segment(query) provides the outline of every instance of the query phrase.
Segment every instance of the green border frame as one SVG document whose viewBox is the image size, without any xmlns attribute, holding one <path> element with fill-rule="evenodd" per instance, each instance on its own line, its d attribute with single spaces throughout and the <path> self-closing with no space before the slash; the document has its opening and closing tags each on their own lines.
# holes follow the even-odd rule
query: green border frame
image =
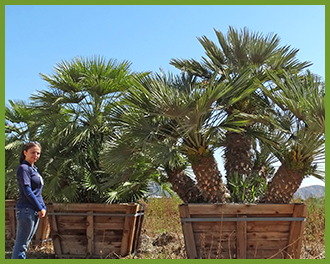
<svg viewBox="0 0 330 264">
<path fill-rule="evenodd" d="M 126 5 L 190 5 L 194 4 L 197 5 L 202 3 L 205 5 L 215 5 L 224 4 L 219 1 L 211 0 L 201 2 L 194 0 L 168 0 L 164 1 L 138 0 L 111 1 L 99 0 L 95 0 L 92 5 L 109 5 L 113 4 Z M 13 1 L 5 0 L 2 6 L 2 14 L 5 14 L 5 5 L 41 5 L 45 4 L 45 1 L 35 0 L 25 1 L 19 0 Z M 269 5 L 300 5 L 304 4 L 321 5 L 326 6 L 326 1 L 322 0 L 317 0 L 312 2 L 298 1 L 289 1 L 279 0 L 275 3 L 269 3 Z M 155 261 L 164 263 L 168 263 L 174 261 L 177 263 L 182 261 L 192 263 L 200 263 L 201 260 L 145 260 L 138 259 L 136 260 L 109 260 L 112 261 L 134 262 L 138 264 L 147 262 L 150 263 Z M 57 5 L 80 4 L 89 5 L 88 1 L 67 1 L 59 0 L 57 1 L 51 1 L 46 4 L 49 5 Z M 255 0 L 247 2 L 242 0 L 240 0 L 229 4 L 234 5 L 265 5 L 265 1 Z M 221 262 L 251 263 L 262 263 L 266 260 L 221 260 Z M 51 262 L 58 261 L 69 263 L 73 261 L 77 263 L 81 261 L 92 263 L 97 260 L 66 260 L 60 259 L 50 260 L 46 260 Z M 5 53 L 2 53 L 3 68 L 2 72 L 3 80 L 2 82 L 4 86 Z M 4 150 L 1 153 L 1 166 L 3 172 L 4 170 Z M 203 263 L 214 263 L 219 260 L 202 260 Z M 329 65 L 329 53 L 326 51 L 326 66 Z M 3 101 L 5 101 L 5 89 L 1 89 Z M 328 28 L 326 25 L 326 43 L 328 43 L 327 37 L 329 36 L 328 32 Z M 40 260 L 30 259 L 26 262 L 45 261 L 41 259 Z M 296 262 L 302 260 L 283 260 L 285 261 Z M 3 24 L 2 28 L 4 37 L 4 26 L 5 20 L 3 19 Z M 0 109 L 4 117 L 4 107 Z M 1 219 L 2 227 L 4 222 L 4 216 Z M 326 22 L 330 21 L 326 14 Z M 2 249 L 4 246 L 4 239 L 2 243 Z M 325 7 L 325 13 L 329 15 Z M 326 163 L 326 171 L 329 165 Z M 303 260 L 309 262 L 315 260 Z M 17 260 L 10 260 L 16 263 Z M 327 115 L 330 112 L 326 110 Z M 273 262 L 277 260 L 269 260 Z M 102 261 L 101 259 L 96 261 Z M 3 183 L 4 177 L 2 181 Z"/>
</svg>

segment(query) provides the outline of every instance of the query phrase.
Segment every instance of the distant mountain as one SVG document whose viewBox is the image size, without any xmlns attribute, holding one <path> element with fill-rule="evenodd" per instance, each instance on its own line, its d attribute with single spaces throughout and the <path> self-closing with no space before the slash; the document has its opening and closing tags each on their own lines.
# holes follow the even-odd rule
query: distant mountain
<svg viewBox="0 0 330 264">
<path fill-rule="evenodd" d="M 310 186 L 302 187 L 298 189 L 298 190 L 294 195 L 294 197 L 299 197 L 303 199 L 307 199 L 310 196 L 318 197 L 322 197 L 325 196 L 325 187 L 321 185 L 312 185 Z"/>
</svg>

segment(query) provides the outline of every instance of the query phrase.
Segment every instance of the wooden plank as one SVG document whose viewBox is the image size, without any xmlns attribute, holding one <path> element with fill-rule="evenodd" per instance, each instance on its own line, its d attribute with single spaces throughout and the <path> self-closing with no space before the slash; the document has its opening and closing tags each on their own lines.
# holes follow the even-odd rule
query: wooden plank
<svg viewBox="0 0 330 264">
<path fill-rule="evenodd" d="M 38 227 L 36 231 L 34 236 L 35 242 L 36 243 L 40 245 L 45 238 L 46 240 L 46 234 L 48 227 L 48 214 L 46 211 L 46 214 L 44 218 L 39 219 L 39 222 Z"/>
<path fill-rule="evenodd" d="M 223 214 L 241 214 L 245 215 L 250 214 L 273 214 L 277 215 L 284 214 L 292 214 L 294 206 L 293 204 L 284 204 L 286 205 L 280 204 L 281 205 L 275 204 L 250 204 L 244 205 L 236 204 L 238 205 L 228 204 L 203 204 L 202 206 L 199 204 L 189 204 L 189 210 L 191 215 L 200 214 L 219 214 L 220 216 Z"/>
<path fill-rule="evenodd" d="M 192 225 L 194 232 L 210 232 L 208 231 L 216 232 L 220 232 L 220 231 L 224 232 L 228 231 L 230 232 L 236 230 L 236 223 L 234 222 L 192 222 Z"/>
<path fill-rule="evenodd" d="M 253 217 L 260 218 L 274 218 L 274 221 L 276 221 L 276 218 L 288 217 L 292 217 L 292 214 L 248 214 L 248 216 L 246 217 L 253 218 Z"/>
<path fill-rule="evenodd" d="M 273 249 L 280 250 L 286 247 L 287 245 L 287 241 L 275 240 L 247 240 L 247 248 L 251 250 L 252 249 L 256 250 L 263 249 Z"/>
<path fill-rule="evenodd" d="M 46 210 L 46 214 L 44 218 L 44 222 L 42 232 L 42 241 L 44 241 L 49 238 L 50 229 L 49 218 L 48 213 Z"/>
<path fill-rule="evenodd" d="M 196 248 L 194 236 L 192 223 L 188 222 L 183 222 L 182 224 L 182 228 L 184 236 L 185 245 L 188 259 L 196 259 L 197 257 L 197 250 Z M 180 216 L 183 218 L 190 218 L 189 206 L 187 205 L 181 205 L 179 206 Z"/>
<path fill-rule="evenodd" d="M 61 233 L 63 233 L 69 230 L 84 230 L 86 229 L 86 225 L 85 221 L 84 223 L 65 222 L 59 222 L 58 225 L 58 227 Z"/>
<path fill-rule="evenodd" d="M 97 216 L 94 218 L 94 222 L 97 223 L 110 223 L 108 222 L 115 223 L 124 223 L 125 219 L 124 215 L 123 217 L 115 216 L 117 217 L 101 216 Z"/>
<path fill-rule="evenodd" d="M 95 242 L 95 254 L 100 256 L 105 257 L 110 254 L 113 253 L 115 253 L 119 255 L 120 253 L 121 246 L 121 242 L 117 243 L 113 243 L 109 244 L 102 242 Z"/>
<path fill-rule="evenodd" d="M 9 216 L 10 226 L 9 231 L 10 229 L 10 238 L 11 238 L 15 239 L 16 237 L 16 224 L 15 209 L 9 209 Z"/>
<path fill-rule="evenodd" d="M 12 199 L 8 199 L 6 200 L 5 201 L 5 207 L 7 208 L 16 207 L 17 202 L 15 202 L 17 201 Z"/>
<path fill-rule="evenodd" d="M 268 240 L 277 240 L 288 241 L 289 237 L 289 232 L 250 232 L 248 233 L 247 234 L 247 239 L 250 240 L 263 240 L 261 239 Z"/>
<path fill-rule="evenodd" d="M 16 237 L 16 218 L 15 214 L 16 200 L 8 199 L 6 200 L 5 201 L 5 222 L 6 220 L 5 227 L 5 237 L 8 239 L 15 239 Z"/>
<path fill-rule="evenodd" d="M 284 259 L 286 255 L 287 254 L 283 251 L 280 251 L 276 249 L 269 249 L 249 250 L 248 248 L 247 253 L 247 259 L 270 259 L 268 258 L 275 259 Z"/>
<path fill-rule="evenodd" d="M 88 215 L 86 219 L 86 234 L 88 242 L 87 249 L 88 254 L 93 255 L 94 253 L 94 216 L 92 215 Z M 93 211 L 89 211 L 89 213 L 93 213 Z"/>
<path fill-rule="evenodd" d="M 87 245 L 87 239 L 86 235 L 73 235 L 65 234 L 61 234 L 61 239 L 66 241 L 71 242 L 84 243 L 84 245 Z"/>
<path fill-rule="evenodd" d="M 121 238 L 123 234 L 123 230 L 111 230 L 107 229 L 101 230 L 96 230 L 95 228 L 94 233 L 94 240 L 99 237 L 105 237 L 103 238 L 112 237 L 119 237 Z"/>
<path fill-rule="evenodd" d="M 123 230 L 124 228 L 124 224 L 125 222 L 124 221 L 120 223 L 111 223 L 113 222 L 105 223 L 94 223 L 94 226 L 95 230 Z"/>
<path fill-rule="evenodd" d="M 51 233 L 52 240 L 53 242 L 54 250 L 56 255 L 62 255 L 62 248 L 60 238 L 60 234 L 58 233 L 58 229 L 56 215 L 55 217 L 54 215 L 50 217 Z"/>
<path fill-rule="evenodd" d="M 144 217 L 144 215 L 140 215 L 142 216 L 138 216 L 136 220 L 136 223 L 134 235 L 132 248 L 132 252 L 136 252 L 138 248 L 140 245 L 140 238 L 139 240 L 141 233 L 142 229 L 142 225 Z M 144 207 L 139 206 L 138 209 L 139 207 L 138 213 L 144 212 Z"/>
<path fill-rule="evenodd" d="M 237 245 L 237 259 L 246 259 L 246 255 L 247 239 L 247 234 L 246 236 L 247 230 L 247 225 L 246 221 L 238 221 L 240 222 L 236 222 L 236 227 Z M 244 215 L 237 215 L 237 217 L 246 218 L 246 216 Z"/>
<path fill-rule="evenodd" d="M 115 243 L 121 243 L 122 239 L 122 235 L 118 236 L 119 235 L 107 236 L 95 236 L 95 232 L 94 234 L 94 243 L 98 242 Z"/>
<path fill-rule="evenodd" d="M 235 250 L 227 251 L 221 250 L 223 251 L 215 252 L 208 252 L 204 259 L 236 259 L 236 254 Z"/>
<path fill-rule="evenodd" d="M 286 222 L 278 221 L 280 222 L 274 221 L 260 221 L 256 222 L 247 222 L 247 228 L 248 232 L 267 232 L 271 231 L 282 232 L 289 232 L 290 228 L 290 222 Z"/>
<path fill-rule="evenodd" d="M 205 247 L 200 248 L 199 251 L 199 258 L 204 259 L 235 259 L 237 258 L 236 253 L 236 248 L 231 246 L 230 247 L 226 247 L 220 246 L 222 247 L 218 248 L 215 246 L 213 248 Z"/>
<path fill-rule="evenodd" d="M 134 234 L 135 229 L 136 217 L 128 217 L 128 215 L 125 219 L 123 232 L 122 243 L 120 251 L 121 256 L 125 256 L 131 252 L 133 242 Z M 136 214 L 138 209 L 137 205 L 128 205 L 126 210 L 126 214 Z"/>
<path fill-rule="evenodd" d="M 289 239 L 288 246 L 289 246 L 287 251 L 288 253 L 287 259 L 288 258 L 300 259 L 301 248 L 303 233 L 306 224 L 305 220 L 304 222 L 300 221 L 296 221 L 291 223 Z M 301 204 L 296 204 L 294 208 L 293 217 L 306 217 L 307 215 L 307 205 Z"/>
<path fill-rule="evenodd" d="M 222 234 L 214 233 L 194 233 L 194 235 L 196 246 L 200 241 L 204 240 L 207 245 L 211 244 L 223 242 L 230 240 L 233 242 L 231 243 L 236 243 L 236 232 L 234 231 L 230 232 L 222 232 Z"/>
<path fill-rule="evenodd" d="M 98 212 L 102 211 L 108 213 L 113 213 L 111 212 L 118 213 L 125 213 L 127 208 L 125 207 L 129 206 L 133 206 L 132 205 L 124 204 L 101 204 L 85 203 L 81 203 L 61 204 L 55 203 L 51 205 L 53 206 L 54 211 L 69 211 L 84 212 L 91 211 Z"/>
<path fill-rule="evenodd" d="M 237 217 L 237 214 L 222 214 L 224 215 L 216 214 L 193 214 L 195 215 L 191 215 L 190 218 L 205 218 L 205 222 L 209 222 L 206 220 L 209 218 L 233 218 Z"/>
</svg>

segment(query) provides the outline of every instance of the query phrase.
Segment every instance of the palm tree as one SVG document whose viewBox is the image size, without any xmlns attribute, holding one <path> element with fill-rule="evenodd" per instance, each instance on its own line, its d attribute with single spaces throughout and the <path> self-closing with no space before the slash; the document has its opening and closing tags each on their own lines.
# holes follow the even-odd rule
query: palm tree
<svg viewBox="0 0 330 264">
<path fill-rule="evenodd" d="M 153 133 L 156 127 L 165 126 L 165 122 L 161 122 L 163 118 L 154 117 L 153 120 L 145 118 L 145 114 L 142 115 L 138 113 L 133 114 L 133 109 L 127 108 L 127 105 L 119 103 L 117 109 L 118 119 L 114 120 L 116 133 L 116 136 L 111 137 L 107 143 L 101 157 L 103 167 L 106 172 L 114 172 L 117 176 L 117 180 L 111 179 L 110 186 L 126 181 L 129 174 L 122 172 L 141 162 L 141 160 L 148 161 L 149 169 L 156 171 L 161 171 L 157 178 L 149 178 L 151 182 L 156 183 L 168 194 L 176 193 L 184 203 L 200 203 L 205 201 L 200 191 L 191 177 L 186 174 L 185 170 L 188 165 L 187 161 L 174 145 L 174 142 L 171 143 L 161 135 Z M 171 184 L 171 189 L 167 188 L 167 182 Z M 154 175 L 150 173 L 150 177 Z"/>
<path fill-rule="evenodd" d="M 126 114 L 131 120 L 136 120 L 137 115 L 144 118 L 159 122 L 160 118 L 162 123 L 150 128 L 150 122 L 145 122 L 138 120 L 140 124 L 149 124 L 148 138 L 143 132 L 144 138 L 140 141 L 145 142 L 156 136 L 156 138 L 163 137 L 164 141 L 171 143 L 170 146 L 177 148 L 190 162 L 196 178 L 198 187 L 205 199 L 209 202 L 225 202 L 227 190 L 222 180 L 220 172 L 213 154 L 215 150 L 219 145 L 222 137 L 226 130 L 240 131 L 239 126 L 247 122 L 243 120 L 233 120 L 233 116 L 228 116 L 225 110 L 229 106 L 236 102 L 243 99 L 256 89 L 253 78 L 248 77 L 250 73 L 247 71 L 237 78 L 235 78 L 229 83 L 220 83 L 216 85 L 212 81 L 205 85 L 196 81 L 196 78 L 192 78 L 184 75 L 180 77 L 168 76 L 161 74 L 157 74 L 137 80 L 133 83 L 133 87 L 129 92 L 123 102 L 130 107 Z M 216 107 L 216 103 L 221 101 L 224 105 Z M 147 129 L 146 125 L 141 129 Z"/>
<path fill-rule="evenodd" d="M 267 187 L 266 192 L 261 201 L 267 203 L 289 203 L 305 176 L 313 176 L 324 180 L 324 172 L 317 170 L 317 163 L 324 162 L 325 154 L 325 92 L 324 85 L 320 80 L 309 72 L 304 76 L 293 76 L 285 73 L 285 80 L 281 79 L 273 72 L 268 73 L 276 85 L 271 89 L 264 90 L 281 109 L 284 115 L 289 115 L 289 118 L 292 122 L 292 134 L 288 137 L 282 137 L 281 148 L 275 150 L 274 152 L 282 164 Z"/>
<path fill-rule="evenodd" d="M 222 32 L 215 30 L 219 46 L 205 36 L 198 38 L 206 53 L 206 57 L 202 56 L 202 62 L 199 62 L 194 59 L 172 59 L 170 63 L 182 71 L 190 73 L 201 78 L 206 81 L 210 80 L 211 76 L 217 75 L 216 83 L 230 80 L 234 76 L 240 75 L 247 67 L 251 69 L 251 75 L 257 76 L 265 84 L 268 80 L 265 71 L 268 69 L 278 70 L 279 69 L 287 69 L 294 72 L 298 72 L 312 64 L 308 62 L 299 62 L 295 57 L 299 49 L 291 49 L 290 46 L 280 46 L 280 38 L 275 34 L 264 35 L 257 32 L 251 32 L 246 28 L 239 31 L 230 26 L 226 36 Z M 233 131 L 227 131 L 224 143 L 225 149 L 224 153 L 227 182 L 232 182 L 237 175 L 242 178 L 251 176 L 253 163 L 251 148 L 253 143 L 253 139 L 250 135 L 254 128 L 250 124 L 245 127 L 245 130 L 238 133 Z M 226 110 L 229 116 L 235 111 L 239 111 L 243 113 L 259 115 L 268 115 L 267 109 L 271 109 L 268 99 L 258 90 L 243 100 L 233 105 Z M 228 189 L 233 192 L 230 184 Z"/>
<path fill-rule="evenodd" d="M 16 178 L 16 171 L 19 165 L 19 160 L 23 145 L 31 140 L 33 141 L 37 140 L 37 127 L 35 123 L 31 117 L 36 111 L 30 108 L 26 102 L 22 101 L 15 101 L 9 100 L 9 105 L 6 105 L 5 110 L 5 193 L 6 199 L 13 199 L 17 198 L 18 192 Z"/>
<path fill-rule="evenodd" d="M 45 170 L 47 185 L 47 193 L 52 200 L 71 201 L 77 200 L 89 202 L 102 200 L 101 194 L 98 190 L 89 187 L 91 182 L 99 182 L 105 177 L 100 164 L 100 154 L 105 140 L 113 132 L 110 123 L 112 114 L 111 110 L 113 105 L 130 85 L 130 79 L 133 74 L 130 70 L 130 63 L 126 61 L 120 62 L 113 60 L 106 61 L 103 57 L 84 58 L 78 57 L 70 61 L 63 61 L 57 64 L 54 68 L 55 73 L 47 75 L 41 74 L 42 78 L 50 85 L 48 90 L 40 91 L 31 97 L 31 103 L 33 108 L 39 111 L 33 116 L 38 125 L 39 137 L 43 139 L 45 145 L 43 155 L 46 161 Z"/>
</svg>

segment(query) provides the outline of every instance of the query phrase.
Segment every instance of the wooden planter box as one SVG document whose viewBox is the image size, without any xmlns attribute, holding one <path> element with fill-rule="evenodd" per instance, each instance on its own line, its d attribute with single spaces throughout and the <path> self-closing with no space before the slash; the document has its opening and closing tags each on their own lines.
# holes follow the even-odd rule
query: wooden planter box
<svg viewBox="0 0 330 264">
<path fill-rule="evenodd" d="M 5 239 L 6 241 L 11 240 L 15 240 L 16 236 L 16 218 L 15 214 L 16 200 L 5 200 Z M 38 227 L 33 239 L 32 243 L 40 244 L 45 241 L 49 238 L 50 230 L 48 219 L 47 213 L 45 217 L 40 219 Z"/>
<path fill-rule="evenodd" d="M 276 258 L 281 259 L 290 258 L 299 259 L 300 255 L 303 231 L 305 226 L 305 218 L 307 214 L 307 206 L 303 204 L 256 204 L 245 205 L 231 204 L 184 204 L 179 206 L 180 213 L 186 248 L 188 259 L 194 259 L 198 258 L 207 259 L 213 259 L 217 258 L 228 259 L 261 259 Z"/>
<path fill-rule="evenodd" d="M 116 254 L 122 256 L 135 252 L 137 248 L 143 220 L 144 216 L 144 206 L 136 204 L 52 204 L 48 206 L 52 240 L 56 257 L 63 258 L 83 258 L 87 257 L 106 258 L 111 254 Z"/>
</svg>

